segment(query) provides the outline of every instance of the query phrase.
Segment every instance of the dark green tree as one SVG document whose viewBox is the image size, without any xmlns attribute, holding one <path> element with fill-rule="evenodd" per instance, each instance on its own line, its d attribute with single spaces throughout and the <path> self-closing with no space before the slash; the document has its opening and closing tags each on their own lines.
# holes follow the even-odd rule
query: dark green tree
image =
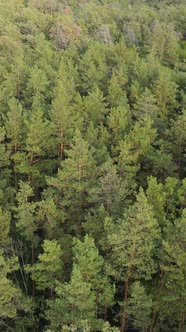
<svg viewBox="0 0 186 332">
<path fill-rule="evenodd" d="M 126 330 L 128 313 L 129 289 L 130 283 L 144 278 L 146 280 L 151 279 L 157 268 L 155 260 L 154 261 L 157 246 L 160 236 L 158 225 L 153 212 L 142 189 L 137 196 L 136 201 L 123 216 L 123 219 L 118 220 L 115 224 L 111 219 L 106 219 L 106 227 L 108 234 L 108 240 L 112 250 L 111 261 L 108 262 L 110 273 L 124 282 L 123 293 L 123 300 L 121 316 L 121 331 L 123 332 Z"/>
</svg>

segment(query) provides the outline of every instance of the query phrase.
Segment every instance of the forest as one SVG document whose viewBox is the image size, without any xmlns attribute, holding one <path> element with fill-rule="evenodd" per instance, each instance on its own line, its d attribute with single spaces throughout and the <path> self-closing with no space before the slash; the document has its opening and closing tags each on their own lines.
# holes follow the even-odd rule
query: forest
<svg viewBox="0 0 186 332">
<path fill-rule="evenodd" d="M 186 332 L 186 110 L 186 4 L 184 0 L 0 0 L 0 332 Z"/>
</svg>

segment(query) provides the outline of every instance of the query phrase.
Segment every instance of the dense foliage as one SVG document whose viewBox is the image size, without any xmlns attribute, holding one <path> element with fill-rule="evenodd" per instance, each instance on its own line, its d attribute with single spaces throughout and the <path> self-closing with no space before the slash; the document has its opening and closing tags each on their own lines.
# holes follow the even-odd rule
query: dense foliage
<svg viewBox="0 0 186 332">
<path fill-rule="evenodd" d="M 186 115 L 186 13 L 185 0 L 0 0 L 0 331 L 35 332 L 100 331 L 104 332 L 129 331 L 156 332 L 185 331 L 186 281 L 186 183 L 185 175 Z"/>
</svg>

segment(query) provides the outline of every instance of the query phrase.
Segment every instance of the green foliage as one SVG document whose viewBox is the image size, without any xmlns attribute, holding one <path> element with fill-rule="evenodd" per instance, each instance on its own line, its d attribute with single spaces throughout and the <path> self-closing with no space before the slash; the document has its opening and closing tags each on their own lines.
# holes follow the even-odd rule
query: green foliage
<svg viewBox="0 0 186 332">
<path fill-rule="evenodd" d="M 52 178 L 48 179 L 48 183 L 52 186 L 56 188 L 61 194 L 63 198 L 63 207 L 68 208 L 68 219 L 71 219 L 71 225 L 75 230 L 77 234 L 81 234 L 81 222 L 84 214 L 84 210 L 89 202 L 95 199 L 91 197 L 91 188 L 95 181 L 94 177 L 95 173 L 95 166 L 96 164 L 93 155 L 93 150 L 85 140 L 83 139 L 79 130 L 77 130 L 76 135 L 70 149 L 66 152 L 68 156 L 62 164 L 60 169 L 58 170 L 58 174 L 56 178 Z"/>
<path fill-rule="evenodd" d="M 4 258 L 2 250 L 0 252 L 0 267 L 1 265 L 0 274 L 0 321 L 4 319 L 5 318 L 12 318 L 16 317 L 16 311 L 19 301 L 20 293 L 18 289 L 14 286 L 11 280 L 7 278 L 9 272 L 14 271 L 14 270 L 18 269 L 17 263 L 17 259 L 14 257 L 7 259 Z"/>
<path fill-rule="evenodd" d="M 150 326 L 151 319 L 150 319 L 152 307 L 152 300 L 151 296 L 147 295 L 145 289 L 146 288 L 142 286 L 139 281 L 135 281 L 132 286 L 130 291 L 131 295 L 131 296 L 128 302 L 128 311 L 134 327 L 137 328 L 141 329 L 143 331 L 147 331 Z"/>
<path fill-rule="evenodd" d="M 0 232 L 1 236 L 0 241 L 0 245 L 9 243 L 10 241 L 9 235 L 10 229 L 10 213 L 7 211 L 4 212 L 0 206 Z"/>
<path fill-rule="evenodd" d="M 116 165 L 113 165 L 112 160 L 108 159 L 110 160 L 107 161 L 101 166 L 100 171 L 99 185 L 98 192 L 100 202 L 103 204 L 107 213 L 115 218 L 119 215 L 121 215 L 123 209 L 126 204 L 126 198 L 128 194 L 128 189 L 127 182 L 122 180 L 119 176 Z"/>
<path fill-rule="evenodd" d="M 83 281 L 82 275 L 78 268 L 74 267 L 72 274 L 71 279 L 69 284 L 63 284 L 58 283 L 56 289 L 57 296 L 56 300 L 48 303 L 50 309 L 47 312 L 47 317 L 51 323 L 51 328 L 57 331 L 65 324 L 69 325 L 70 324 L 74 325 L 81 326 L 82 321 L 87 321 L 90 325 L 95 319 L 95 295 L 91 291 L 91 287 L 89 283 Z"/>
<path fill-rule="evenodd" d="M 15 208 L 17 215 L 17 219 L 16 226 L 20 232 L 28 241 L 32 241 L 35 235 L 36 234 L 34 234 L 37 228 L 35 217 L 36 202 L 31 202 L 30 199 L 33 195 L 33 191 L 29 184 L 24 182 L 20 182 L 20 189 L 17 195 L 18 206 Z"/>
<path fill-rule="evenodd" d="M 129 307 L 130 299 L 128 299 L 129 285 L 131 281 L 136 281 L 142 279 L 148 280 L 151 279 L 157 270 L 157 267 L 155 259 L 158 243 L 160 239 L 160 234 L 157 222 L 155 218 L 151 207 L 148 203 L 147 199 L 142 189 L 141 188 L 135 202 L 124 215 L 123 218 L 114 223 L 110 219 L 106 219 L 105 224 L 106 230 L 108 234 L 108 241 L 112 251 L 110 259 L 108 263 L 108 273 L 112 275 L 117 279 L 125 281 L 123 301 L 121 305 L 122 309 L 121 316 L 121 327 L 124 331 L 126 327 L 126 321 L 130 311 Z M 136 305 L 134 310 L 137 310 Z M 136 318 L 140 316 L 136 316 Z"/>
<path fill-rule="evenodd" d="M 176 324 L 175 331 L 180 325 L 182 329 L 184 322 L 182 321 L 184 313 L 184 305 L 186 296 L 185 289 L 186 272 L 185 263 L 185 249 L 186 227 L 186 215 L 184 210 L 181 218 L 176 220 L 174 224 L 167 225 L 165 241 L 164 239 L 163 243 L 163 249 L 161 257 L 161 268 L 163 272 L 163 286 L 160 294 L 161 300 L 161 304 L 159 310 L 159 314 L 162 320 L 166 319 L 170 322 L 170 326 Z"/>
<path fill-rule="evenodd" d="M 156 270 L 156 265 L 153 256 L 154 256 L 160 235 L 157 222 L 151 207 L 147 201 L 147 199 L 142 189 L 140 189 L 137 199 L 133 206 L 130 207 L 128 211 L 124 214 L 123 219 L 118 220 L 116 224 L 111 223 L 110 219 L 106 219 L 106 230 L 108 227 L 108 238 L 112 251 L 113 270 L 112 274 L 120 275 L 124 280 L 128 275 L 135 279 L 146 278 L 144 279 L 149 279 Z"/>
<path fill-rule="evenodd" d="M 14 98 L 10 100 L 9 105 L 10 110 L 7 113 L 7 119 L 5 123 L 7 135 L 7 137 L 11 139 L 11 144 L 14 149 L 15 154 L 16 153 L 19 145 L 21 145 L 22 137 L 24 131 L 23 130 L 23 120 L 22 116 L 23 112 L 21 104 L 17 102 L 15 98 Z"/>
<path fill-rule="evenodd" d="M 87 235 L 86 235 L 83 242 L 76 239 L 74 241 L 75 245 L 73 249 L 74 255 L 74 266 L 77 266 L 81 273 L 83 280 L 90 284 L 92 290 L 95 294 L 96 298 L 96 311 L 98 316 L 107 309 L 107 307 L 111 306 L 113 302 L 114 289 L 111 285 L 108 278 L 104 273 L 104 261 L 103 256 L 99 255 L 98 250 L 95 245 L 93 239 Z"/>
<path fill-rule="evenodd" d="M 164 226 L 166 222 L 166 215 L 165 211 L 166 197 L 162 183 L 157 183 L 157 179 L 153 177 L 149 177 L 148 182 L 148 187 L 146 193 L 149 204 L 153 207 L 153 211 L 156 218 L 159 223 L 160 226 Z"/>
<path fill-rule="evenodd" d="M 39 331 L 57 332 L 68 331 L 91 332 L 98 331 L 109 332 L 136 330 L 144 332 L 174 331 L 183 332 L 185 328 L 185 212 L 186 204 L 185 155 L 186 137 L 185 125 L 186 91 L 185 87 L 186 71 L 186 49 L 185 0 L 171 0 L 113 0 L 0 0 L 0 262 L 0 330 L 20 332 Z"/>
<path fill-rule="evenodd" d="M 32 279 L 36 282 L 36 286 L 39 290 L 43 290 L 47 288 L 53 289 L 55 284 L 55 280 L 59 278 L 61 278 L 62 270 L 62 266 L 61 255 L 62 255 L 60 246 L 57 242 L 56 240 L 45 240 L 42 246 L 44 252 L 38 256 L 38 262 L 36 263 L 31 267 L 27 267 L 27 271 L 32 273 Z"/>
<path fill-rule="evenodd" d="M 49 121 L 45 119 L 44 118 L 43 110 L 42 110 L 39 97 L 36 93 L 36 95 L 33 100 L 32 111 L 29 116 L 25 120 L 26 130 L 27 134 L 26 141 L 26 149 L 30 158 L 30 164 L 32 164 L 34 160 L 35 157 L 42 156 L 46 150 L 45 151 L 46 147 L 45 143 L 48 142 L 49 144 L 50 137 L 52 132 L 52 128 Z"/>
</svg>

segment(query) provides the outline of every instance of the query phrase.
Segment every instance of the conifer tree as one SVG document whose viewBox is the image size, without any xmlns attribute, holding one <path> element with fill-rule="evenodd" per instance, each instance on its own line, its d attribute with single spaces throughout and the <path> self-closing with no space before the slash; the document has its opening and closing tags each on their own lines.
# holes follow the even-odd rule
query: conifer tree
<svg viewBox="0 0 186 332">
<path fill-rule="evenodd" d="M 135 118 L 139 120 L 142 119 L 148 115 L 152 120 L 156 120 L 158 116 L 158 107 L 157 107 L 155 98 L 151 92 L 148 88 L 145 88 L 145 90 L 138 100 L 134 106 L 134 108 L 133 113 Z"/>
<path fill-rule="evenodd" d="M 4 332 L 42 331 L 53 332 L 116 332 L 114 325 L 121 326 L 121 332 L 132 329 L 147 332 L 183 332 L 185 328 L 185 210 L 186 206 L 185 153 L 185 119 L 186 93 L 185 86 L 186 74 L 185 70 L 186 48 L 185 0 L 67 0 L 0 0 L 0 262 L 0 329 Z M 11 257 L 13 251 L 18 264 Z"/>
<path fill-rule="evenodd" d="M 35 282 L 36 284 L 36 288 L 40 290 L 50 289 L 51 295 L 52 298 L 56 279 L 61 279 L 62 275 L 62 266 L 63 264 L 61 260 L 61 255 L 62 255 L 60 246 L 56 240 L 44 240 L 44 242 L 42 246 L 44 252 L 40 254 L 39 254 L 37 263 L 30 267 L 28 266 L 26 271 L 31 272 L 32 278 Z"/>
<path fill-rule="evenodd" d="M 50 321 L 50 328 L 58 331 L 65 325 L 76 325 L 81 327 L 82 321 L 87 321 L 91 326 L 95 326 L 96 315 L 95 308 L 95 296 L 91 289 L 91 285 L 83 280 L 81 273 L 78 268 L 74 266 L 72 273 L 71 279 L 69 283 L 63 283 L 65 284 L 57 283 L 55 290 L 58 297 L 53 301 L 48 301 L 49 308 L 46 312 L 47 319 Z"/>
<path fill-rule="evenodd" d="M 118 172 L 117 174 L 117 169 L 116 165 L 113 165 L 112 161 L 113 160 L 109 159 L 100 167 L 100 173 L 98 190 L 98 194 L 99 200 L 104 206 L 107 213 L 115 218 L 120 217 L 123 211 L 123 205 L 126 204 L 126 197 L 128 193 L 129 195 L 127 183 L 120 178 Z"/>
<path fill-rule="evenodd" d="M 56 86 L 54 92 L 54 96 L 52 108 L 50 118 L 52 122 L 54 129 L 54 135 L 56 142 L 58 146 L 58 156 L 59 160 L 62 160 L 64 156 L 64 150 L 67 145 L 68 147 L 72 140 L 74 127 L 74 122 L 78 119 L 73 113 L 72 103 L 75 96 L 75 88 L 76 72 L 73 67 L 73 63 L 66 59 L 62 59 L 60 65 L 59 70 L 57 76 Z"/>
<path fill-rule="evenodd" d="M 4 251 L 0 250 L 0 267 L 1 265 L 0 274 L 0 325 L 3 324 L 1 325 L 6 327 L 6 323 L 4 326 L 3 321 L 3 320 L 9 318 L 15 318 L 17 314 L 17 308 L 19 307 L 20 295 L 20 291 L 19 291 L 8 277 L 8 274 L 13 271 L 17 269 L 18 269 L 17 263 L 17 259 L 14 257 L 7 259 L 4 258 L 3 252 Z"/>
<path fill-rule="evenodd" d="M 159 109 L 159 115 L 160 119 L 164 120 L 168 119 L 169 116 L 177 106 L 176 96 L 177 86 L 172 77 L 172 75 L 171 71 L 167 68 L 162 68 L 159 70 L 159 74 L 157 79 L 154 84 L 153 88 L 156 101 L 157 105 Z"/>
<path fill-rule="evenodd" d="M 74 143 L 72 144 L 70 149 L 66 151 L 68 158 L 62 162 L 61 169 L 58 170 L 57 178 L 49 178 L 48 183 L 57 189 L 63 198 L 63 208 L 68 209 L 68 220 L 71 220 L 71 226 L 75 231 L 77 235 L 80 235 L 82 230 L 81 231 L 83 217 L 88 204 L 90 204 L 93 199 L 94 202 L 94 197 L 95 196 L 91 197 L 91 193 L 95 182 L 95 162 L 93 154 L 93 150 L 86 141 L 82 138 L 81 134 L 77 129 L 74 139 Z"/>
<path fill-rule="evenodd" d="M 110 272 L 112 274 L 117 278 L 124 281 L 123 294 L 123 301 L 121 319 L 121 331 L 124 332 L 126 328 L 128 312 L 129 288 L 131 281 L 136 281 L 142 279 L 151 279 L 153 274 L 156 272 L 155 254 L 156 249 L 160 234 L 159 233 L 158 224 L 154 216 L 151 206 L 148 204 L 147 199 L 142 189 L 140 191 L 133 206 L 130 207 L 128 211 L 124 214 L 123 219 L 118 220 L 118 222 L 113 224 L 111 220 L 110 221 L 106 219 L 106 229 L 108 229 L 108 240 L 112 250 Z"/>
<path fill-rule="evenodd" d="M 81 273 L 83 281 L 87 282 L 91 285 L 91 289 L 95 295 L 96 301 L 96 316 L 97 318 L 106 313 L 108 307 L 112 305 L 113 301 L 114 289 L 111 285 L 107 276 L 105 273 L 104 264 L 104 259 L 99 253 L 94 243 L 94 240 L 90 236 L 86 235 L 83 242 L 77 239 L 74 239 L 74 246 L 73 250 L 74 256 L 73 255 L 74 266 L 77 266 Z"/>
<path fill-rule="evenodd" d="M 141 330 L 142 331 L 146 331 L 149 329 L 151 322 L 151 315 L 153 302 L 152 301 L 152 296 L 148 295 L 147 294 L 143 285 L 141 285 L 139 281 L 135 281 L 130 288 L 130 298 L 128 302 L 128 310 L 130 318 L 132 322 L 132 326 Z"/>
<path fill-rule="evenodd" d="M 156 129 L 153 128 L 153 122 L 147 114 L 141 121 L 135 123 L 133 127 L 130 132 L 126 135 L 124 139 L 119 142 L 119 150 L 120 152 L 118 158 L 118 171 L 125 180 L 127 177 L 127 181 L 129 188 L 133 188 L 136 182 L 135 179 L 136 174 L 140 169 L 143 164 L 143 159 L 148 153 L 151 148 L 151 144 L 155 141 L 156 135 Z"/>
<path fill-rule="evenodd" d="M 146 191 L 146 195 L 149 203 L 151 205 L 153 209 L 154 215 L 156 219 L 159 223 L 159 225 L 163 227 L 165 224 L 166 226 L 166 215 L 165 208 L 166 200 L 166 196 L 163 185 L 162 183 L 157 183 L 157 179 L 153 177 L 149 177 L 148 180 L 148 187 Z"/>
<path fill-rule="evenodd" d="M 165 330 L 183 331 L 184 327 L 185 303 L 186 298 L 185 285 L 186 276 L 185 257 L 185 247 L 186 227 L 185 208 L 181 217 L 181 218 L 174 220 L 174 224 L 170 222 L 167 226 L 165 230 L 165 237 L 162 243 L 162 247 L 160 259 L 161 277 L 161 283 L 159 287 L 158 293 L 155 294 L 154 316 L 154 320 L 152 322 L 152 327 L 154 327 L 154 324 L 157 320 L 157 326 Z"/>
<path fill-rule="evenodd" d="M 83 105 L 86 113 L 84 116 L 86 122 L 86 118 L 92 121 L 94 125 L 98 125 L 99 123 L 104 121 L 104 117 L 106 113 L 106 111 L 103 94 L 100 90 L 97 85 L 94 85 L 92 89 L 89 93 L 88 96 L 84 97 L 83 101 Z"/>
<path fill-rule="evenodd" d="M 20 182 L 20 188 L 17 194 L 16 199 L 17 197 L 18 206 L 14 208 L 16 215 L 16 227 L 20 235 L 27 241 L 28 245 L 28 255 L 31 256 L 31 264 L 33 265 L 35 262 L 35 248 L 37 247 L 38 243 L 38 238 L 36 234 L 38 227 L 36 220 L 36 210 L 37 204 L 30 199 L 33 197 L 33 190 L 28 183 L 22 182 Z M 32 286 L 32 298 L 36 297 L 35 296 L 35 284 L 33 281 Z M 23 269 L 25 268 L 23 265 Z"/>
<path fill-rule="evenodd" d="M 31 201 L 31 199 L 33 196 L 33 190 L 30 186 L 29 183 L 24 182 L 20 182 L 20 188 L 17 194 L 17 199 L 18 205 L 15 209 L 17 215 L 17 219 L 16 226 L 19 230 L 22 235 L 29 241 L 33 241 L 33 240 L 35 236 L 35 231 L 37 230 L 37 226 L 35 218 L 36 203 Z"/>
<path fill-rule="evenodd" d="M 23 111 L 22 106 L 21 104 L 17 102 L 15 98 L 12 98 L 9 103 L 9 107 L 10 109 L 7 113 L 7 118 L 5 124 L 6 129 L 7 137 L 11 139 L 11 143 L 13 150 L 14 153 L 16 153 L 20 145 L 22 140 L 23 130 Z"/>
<path fill-rule="evenodd" d="M 0 245 L 4 245 L 9 244 L 10 240 L 9 234 L 10 230 L 10 214 L 9 212 L 5 210 L 4 212 L 0 206 L 0 235 L 1 233 L 0 241 Z"/>
</svg>

